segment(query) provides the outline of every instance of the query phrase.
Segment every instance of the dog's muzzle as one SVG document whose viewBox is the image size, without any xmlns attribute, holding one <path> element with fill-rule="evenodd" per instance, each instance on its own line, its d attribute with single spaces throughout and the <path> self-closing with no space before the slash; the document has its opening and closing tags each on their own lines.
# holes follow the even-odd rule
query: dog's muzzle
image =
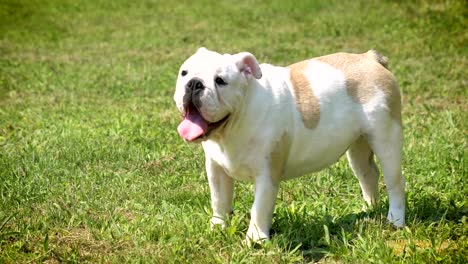
<svg viewBox="0 0 468 264">
<path fill-rule="evenodd" d="M 188 141 L 193 141 L 199 139 L 208 137 L 212 131 L 219 127 L 227 121 L 229 115 L 216 122 L 212 123 L 207 121 L 202 115 L 200 111 L 202 105 L 201 98 L 203 94 L 205 87 L 202 81 L 197 78 L 193 78 L 186 84 L 185 89 L 185 94 L 183 98 L 183 108 L 184 106 L 183 116 L 184 120 L 179 124 L 178 129 L 179 135 L 183 138 Z"/>
<path fill-rule="evenodd" d="M 193 78 L 186 84 L 185 89 L 185 94 L 183 98 L 184 109 L 187 109 L 190 104 L 193 103 L 193 105 L 199 109 L 201 108 L 202 104 L 200 97 L 201 97 L 205 88 L 205 87 L 202 81 L 198 78 Z"/>
</svg>

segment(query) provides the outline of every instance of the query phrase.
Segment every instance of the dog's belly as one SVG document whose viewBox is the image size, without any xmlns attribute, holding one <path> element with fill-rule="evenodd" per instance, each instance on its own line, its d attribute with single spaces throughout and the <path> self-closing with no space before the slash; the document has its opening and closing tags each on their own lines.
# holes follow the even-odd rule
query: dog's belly
<svg viewBox="0 0 468 264">
<path fill-rule="evenodd" d="M 344 154 L 351 144 L 355 141 L 358 136 L 358 133 L 350 133 L 346 137 L 341 136 L 340 138 L 336 138 L 332 135 L 324 140 L 312 140 L 298 143 L 292 147 L 288 160 L 286 164 L 282 178 L 284 180 L 292 179 L 301 176 L 305 174 L 319 171 L 333 164 Z"/>
</svg>

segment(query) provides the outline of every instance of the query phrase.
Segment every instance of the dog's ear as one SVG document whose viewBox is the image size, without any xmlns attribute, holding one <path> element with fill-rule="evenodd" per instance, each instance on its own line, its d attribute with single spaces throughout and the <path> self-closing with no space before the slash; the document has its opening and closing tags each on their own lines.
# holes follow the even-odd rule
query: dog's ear
<svg viewBox="0 0 468 264">
<path fill-rule="evenodd" d="M 259 79 L 262 77 L 262 73 L 259 65 L 257 60 L 254 55 L 248 52 L 240 52 L 242 53 L 235 54 L 234 57 L 235 63 L 239 70 L 239 71 L 243 73 L 247 78 L 251 76 L 256 77 L 254 78 Z"/>
</svg>

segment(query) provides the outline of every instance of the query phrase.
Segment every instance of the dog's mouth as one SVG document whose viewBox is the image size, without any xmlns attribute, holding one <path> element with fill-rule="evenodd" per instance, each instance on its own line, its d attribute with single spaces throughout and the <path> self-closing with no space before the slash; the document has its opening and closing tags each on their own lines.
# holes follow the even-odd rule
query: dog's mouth
<svg viewBox="0 0 468 264">
<path fill-rule="evenodd" d="M 180 136 L 184 139 L 188 141 L 193 141 L 205 138 L 209 136 L 215 129 L 219 127 L 227 121 L 229 117 L 229 114 L 217 122 L 211 123 L 204 119 L 200 112 L 194 104 L 191 101 L 186 107 L 183 116 L 183 121 L 179 125 L 177 129 Z"/>
</svg>

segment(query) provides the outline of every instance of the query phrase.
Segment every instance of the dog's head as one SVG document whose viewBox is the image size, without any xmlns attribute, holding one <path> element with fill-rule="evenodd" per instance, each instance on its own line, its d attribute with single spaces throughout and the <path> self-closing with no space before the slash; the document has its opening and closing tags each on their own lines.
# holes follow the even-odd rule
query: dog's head
<svg viewBox="0 0 468 264">
<path fill-rule="evenodd" d="M 178 127 L 178 131 L 181 137 L 188 141 L 193 141 L 199 139 L 207 138 L 211 132 L 222 125 L 229 120 L 230 115 L 235 112 L 240 102 L 244 97 L 249 81 L 253 78 L 260 79 L 262 75 L 259 65 L 255 57 L 248 52 L 244 52 L 233 55 L 227 54 L 222 55 L 204 48 L 200 48 L 197 52 L 185 61 L 179 70 L 174 99 L 179 110 L 182 114 L 184 119 Z"/>
</svg>

